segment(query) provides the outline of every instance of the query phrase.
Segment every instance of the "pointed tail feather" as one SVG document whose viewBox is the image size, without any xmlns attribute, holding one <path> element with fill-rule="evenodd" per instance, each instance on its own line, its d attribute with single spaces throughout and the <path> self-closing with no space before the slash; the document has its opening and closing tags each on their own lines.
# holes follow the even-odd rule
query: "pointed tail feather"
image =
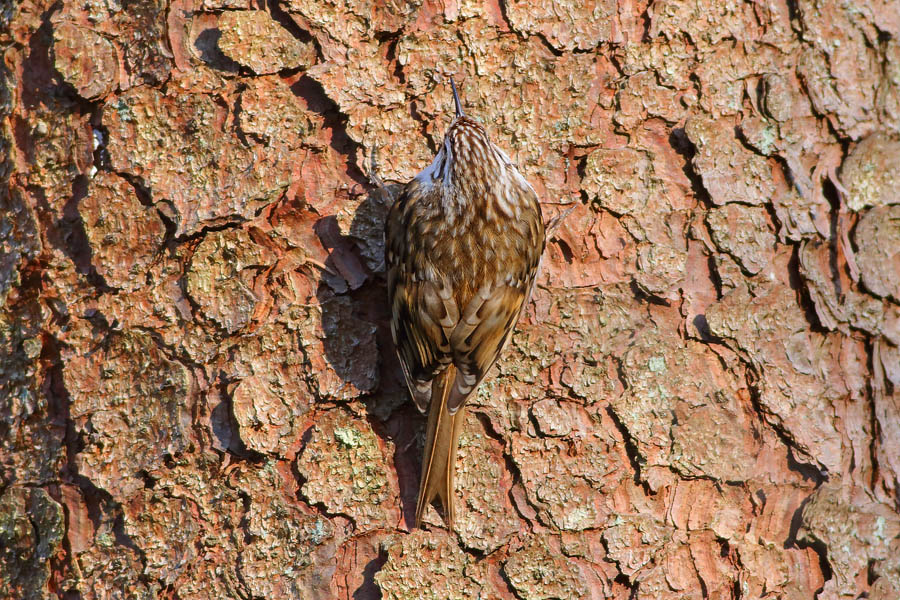
<svg viewBox="0 0 900 600">
<path fill-rule="evenodd" d="M 451 364 L 434 379 L 432 386 L 431 404 L 429 408 L 425 447 L 423 456 L 422 469 L 415 521 L 416 527 L 420 527 L 422 517 L 426 508 L 435 498 L 439 498 L 444 509 L 447 528 L 452 528 L 454 516 L 455 469 L 459 435 L 464 421 L 464 410 L 458 410 L 452 415 L 447 408 L 451 390 L 455 383 L 457 369 Z"/>
</svg>

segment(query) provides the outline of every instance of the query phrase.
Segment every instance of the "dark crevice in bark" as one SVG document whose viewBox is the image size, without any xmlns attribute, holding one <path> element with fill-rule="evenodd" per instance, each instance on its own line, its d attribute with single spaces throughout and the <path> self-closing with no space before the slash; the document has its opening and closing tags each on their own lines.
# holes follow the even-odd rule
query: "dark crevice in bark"
<svg viewBox="0 0 900 600">
<path fill-rule="evenodd" d="M 63 535 L 60 541 L 61 550 L 49 558 L 50 566 L 50 572 L 49 589 L 55 589 L 57 597 L 63 600 L 82 600 L 81 594 L 74 590 L 66 589 L 66 585 L 73 576 L 75 556 L 69 536 Z M 63 501 L 58 486 L 52 486 L 46 491 L 63 508 L 65 530 L 68 531 L 70 526 L 70 515 L 67 507 Z"/>
<path fill-rule="evenodd" d="M 221 222 L 209 223 L 203 226 L 198 231 L 188 232 L 174 238 L 172 242 L 177 245 L 186 245 L 191 248 L 191 252 L 185 257 L 184 262 L 185 267 L 188 267 L 193 254 L 193 250 L 206 235 L 231 229 L 236 229 L 246 223 L 247 219 L 234 215 L 222 218 Z M 157 201 L 157 205 L 161 202 L 167 203 L 168 201 L 164 199 Z"/>
<path fill-rule="evenodd" d="M 803 198 L 804 193 L 795 178 L 786 158 L 779 154 L 773 154 L 770 158 L 774 160 L 777 166 L 781 171 L 787 185 Z M 775 209 L 774 202 L 770 201 L 763 205 L 768 211 L 777 229 L 777 243 L 781 243 L 787 245 L 791 242 L 795 242 L 799 240 L 792 238 L 788 238 L 789 234 L 781 221 L 778 217 Z"/>
<path fill-rule="evenodd" d="M 563 256 L 563 258 L 568 265 L 573 263 L 574 254 L 570 246 L 563 239 L 559 238 L 554 238 L 553 241 L 559 248 Z"/>
<path fill-rule="evenodd" d="M 358 528 L 356 520 L 352 515 L 345 512 L 332 510 L 326 505 L 324 501 L 313 502 L 303 491 L 303 486 L 307 483 L 307 479 L 302 474 L 299 470 L 299 463 L 303 455 L 305 449 L 312 437 L 314 425 L 305 430 L 301 438 L 301 447 L 297 452 L 297 459 L 291 461 L 290 470 L 297 483 L 296 498 L 299 501 L 314 509 L 324 516 L 329 517 L 342 517 L 352 524 L 355 532 Z M 360 418 L 359 414 L 353 411 L 351 407 L 345 404 L 337 404 L 329 409 L 334 410 L 343 411 L 352 418 Z M 372 420 L 366 419 L 370 424 Z"/>
<path fill-rule="evenodd" d="M 65 462 L 61 468 L 60 475 L 60 481 L 74 482 L 78 472 L 74 457 L 84 448 L 84 442 L 75 430 L 75 422 L 70 413 L 71 398 L 63 377 L 63 364 L 61 356 L 61 343 L 56 337 L 45 332 L 42 337 L 43 341 L 40 359 L 44 376 L 41 388 L 48 398 L 48 417 L 50 422 L 64 431 L 63 440 L 63 445 L 65 449 Z"/>
<path fill-rule="evenodd" d="M 77 272 L 85 277 L 88 282 L 97 289 L 99 294 L 117 291 L 108 285 L 103 277 L 98 274 L 92 263 L 92 252 L 77 205 L 87 196 L 88 180 L 87 176 L 80 175 L 72 178 L 71 194 L 59 212 L 53 208 L 43 189 L 30 185 L 28 190 L 35 202 L 35 214 L 38 228 L 45 243 L 59 250 L 71 260 Z M 16 140 L 22 144 L 25 140 Z"/>
<path fill-rule="evenodd" d="M 216 378 L 210 383 L 210 388 L 216 388 L 220 402 L 210 413 L 210 419 L 212 430 L 209 434 L 216 437 L 229 455 L 240 460 L 259 463 L 264 462 L 265 456 L 257 452 L 247 448 L 239 433 L 239 426 L 233 412 L 233 397 L 228 388 L 237 380 L 229 379 L 225 374 L 220 372 Z"/>
<path fill-rule="evenodd" d="M 529 600 L 521 596 L 512 582 L 509 575 L 505 569 L 506 565 L 505 562 L 499 570 L 499 574 L 502 580 L 511 596 L 517 600 Z"/>
<path fill-rule="evenodd" d="M 535 38 L 539 40 L 541 43 L 553 56 L 558 58 L 563 56 L 564 52 L 556 48 L 547 38 L 543 33 L 538 32 L 532 34 Z"/>
<path fill-rule="evenodd" d="M 33 33 L 28 42 L 28 50 L 21 74 L 20 89 L 22 93 L 20 100 L 26 108 L 36 109 L 44 105 L 48 108 L 64 110 L 71 107 L 60 106 L 60 99 L 65 104 L 71 101 L 73 89 L 60 78 L 53 64 L 51 53 L 53 41 L 51 17 L 62 8 L 64 3 L 56 2 L 40 15 L 40 25 Z"/>
<path fill-rule="evenodd" d="M 709 592 L 708 587 L 706 583 L 703 578 L 703 576 L 698 573 L 697 579 L 699 583 L 700 587 L 701 597 L 704 598 L 709 598 Z"/>
<path fill-rule="evenodd" d="M 865 341 L 869 372 L 871 376 L 866 383 L 867 398 L 870 435 L 868 446 L 868 452 L 871 465 L 871 474 L 867 483 L 870 489 L 875 490 L 878 482 L 883 476 L 878 455 L 879 441 L 886 439 L 878 418 L 876 404 L 879 394 L 891 396 L 894 394 L 893 384 L 885 377 L 884 368 L 881 363 L 880 346 L 883 342 L 881 338 L 873 339 L 868 336 Z M 893 509 L 900 514 L 900 497 L 895 497 Z"/>
<path fill-rule="evenodd" d="M 607 413 L 622 436 L 624 442 L 626 454 L 630 464 L 634 472 L 633 477 L 633 482 L 638 485 L 644 485 L 641 476 L 641 468 L 642 460 L 639 451 L 635 442 L 627 428 L 616 413 L 612 406 L 606 406 Z M 620 378 L 624 385 L 624 376 L 620 374 Z M 628 386 L 625 386 L 626 391 Z"/>
<path fill-rule="evenodd" d="M 242 542 L 247 546 L 251 545 L 258 537 L 250 531 L 249 517 L 252 505 L 252 498 L 248 492 L 240 488 L 232 488 L 239 498 L 241 502 L 243 513 L 239 522 L 239 527 L 243 536 Z"/>
<path fill-rule="evenodd" d="M 798 0 L 786 0 L 786 3 L 790 22 L 793 29 L 802 36 L 802 20 L 798 4 Z"/>
<path fill-rule="evenodd" d="M 519 518 L 530 527 L 531 521 L 522 511 L 514 494 L 515 487 L 520 485 L 522 490 L 521 497 L 535 514 L 539 515 L 542 509 L 532 502 L 524 488 L 522 473 L 512 456 L 511 451 L 508 451 L 510 445 L 500 432 L 495 429 L 488 415 L 474 410 L 475 415 L 488 437 L 498 442 L 503 449 L 502 454 L 507 471 L 512 475 L 512 484 L 507 494 L 508 500 Z"/>
<path fill-rule="evenodd" d="M 773 157 L 781 167 L 786 183 L 801 197 L 805 197 L 807 193 L 803 189 L 796 175 L 791 167 L 788 158 L 776 153 Z"/>
<path fill-rule="evenodd" d="M 214 98 L 217 104 L 224 107 L 226 111 L 230 111 L 232 119 L 232 131 L 244 147 L 251 148 L 255 145 L 259 145 L 266 146 L 268 142 L 252 132 L 249 134 L 242 129 L 240 125 L 240 121 L 242 110 L 243 93 L 247 88 L 247 84 L 240 83 L 236 86 L 233 106 L 229 107 L 225 101 L 219 97 Z M 254 143 L 251 143 L 248 138 L 252 139 Z"/>
<path fill-rule="evenodd" d="M 765 209 L 772 223 L 774 229 L 775 239 L 775 245 L 771 248 L 774 252 L 779 245 L 778 236 L 779 232 L 784 231 L 784 226 L 778 217 L 773 201 L 767 201 L 760 206 Z"/>
<path fill-rule="evenodd" d="M 199 53 L 199 59 L 211 68 L 222 72 L 236 74 L 241 72 L 242 66 L 223 53 L 219 46 L 222 33 L 218 27 L 213 27 L 202 31 L 196 38 L 193 44 L 195 51 Z M 164 94 L 169 93 L 165 86 L 162 90 Z"/>
<path fill-rule="evenodd" d="M 374 600 L 382 598 L 382 593 L 375 580 L 375 575 L 382 570 L 388 559 L 388 554 L 384 547 L 379 547 L 378 555 L 367 563 L 363 570 L 363 581 L 357 589 L 353 591 L 352 600 Z"/>
<path fill-rule="evenodd" d="M 420 113 L 415 102 L 410 102 L 408 105 L 409 112 L 412 119 L 419 124 L 419 127 L 422 138 L 428 142 L 429 149 L 436 154 L 442 141 L 441 138 L 435 139 L 428 131 L 429 119 Z"/>
<path fill-rule="evenodd" d="M 789 277 L 789 285 L 796 293 L 798 304 L 803 311 L 806 319 L 810 326 L 811 331 L 825 335 L 829 333 L 828 329 L 822 325 L 817 312 L 815 304 L 800 270 L 799 249 L 799 244 L 791 245 L 792 253 L 787 265 Z"/>
<path fill-rule="evenodd" d="M 394 452 L 391 458 L 397 475 L 401 513 L 405 523 L 411 528 L 415 521 L 415 512 L 419 482 L 421 474 L 421 456 L 424 443 L 421 433 L 425 428 L 425 418 L 409 401 L 396 410 L 390 419 L 385 422 L 386 427 L 390 428 L 390 438 L 394 446 Z"/>
<path fill-rule="evenodd" d="M 866 582 L 869 586 L 873 585 L 878 578 L 877 569 L 878 561 L 873 558 L 869 558 L 866 569 Z"/>
<path fill-rule="evenodd" d="M 711 281 L 716 290 L 716 301 L 721 300 L 724 295 L 723 286 L 723 282 L 714 254 L 710 253 L 707 257 L 707 263 L 711 278 Z M 704 316 L 704 322 L 706 319 L 704 314 Z"/>
<path fill-rule="evenodd" d="M 147 187 L 144 181 L 139 177 L 130 173 L 122 171 L 114 171 L 115 174 L 127 182 L 132 187 L 139 202 L 145 207 L 150 207 L 154 206 L 154 203 L 151 190 Z"/>
<path fill-rule="evenodd" d="M 205 371 L 205 365 L 196 361 L 189 355 L 179 350 L 176 345 L 165 342 L 160 332 L 155 329 L 141 325 L 134 325 L 131 330 L 144 332 L 149 336 L 165 358 L 171 361 L 176 362 L 186 367 L 190 370 Z M 109 326 L 108 335 L 121 330 L 120 325 L 116 319 Z M 96 312 L 92 314 L 98 316 L 101 314 Z"/>
<path fill-rule="evenodd" d="M 641 287 L 641 285 L 633 278 L 630 283 L 630 288 L 635 299 L 640 303 L 654 304 L 655 305 L 668 307 L 672 305 L 672 301 L 657 295 L 652 292 Z"/>
<path fill-rule="evenodd" d="M 822 183 L 822 196 L 829 202 L 831 209 L 829 216 L 829 265 L 832 284 L 834 285 L 837 298 L 842 299 L 844 294 L 841 282 L 841 266 L 839 262 L 839 248 L 841 241 L 840 223 L 841 219 L 841 200 L 837 189 L 829 177 L 825 177 Z"/>
<path fill-rule="evenodd" d="M 801 462 L 795 455 L 795 451 L 799 451 L 790 433 L 781 425 L 773 420 L 776 418 L 763 408 L 761 401 L 761 391 L 758 386 L 759 376 L 755 367 L 748 363 L 745 372 L 746 382 L 754 412 L 761 420 L 765 422 L 778 437 L 787 450 L 788 469 L 796 473 L 806 482 L 811 482 L 817 487 L 827 479 L 827 473 L 823 473 L 820 469 L 810 462 Z M 746 358 L 741 360 L 746 362 Z"/>
<path fill-rule="evenodd" d="M 406 85 L 407 83 L 403 68 L 397 56 L 397 49 L 402 37 L 402 30 L 395 32 L 381 32 L 376 34 L 375 37 L 382 45 L 386 43 L 385 58 L 388 64 L 392 67 L 391 70 L 393 75 L 401 85 Z"/>
<path fill-rule="evenodd" d="M 334 511 L 329 509 L 323 501 L 313 502 L 303 494 L 302 490 L 298 489 L 297 496 L 298 501 L 315 510 L 323 516 L 327 518 L 341 517 L 347 520 L 352 526 L 354 532 L 358 530 L 356 519 L 349 514 L 341 511 Z"/>
<path fill-rule="evenodd" d="M 629 590 L 628 600 L 635 600 L 639 591 L 640 583 L 638 582 L 634 582 L 625 574 L 619 571 L 612 580 L 622 586 Z M 601 536 L 600 540 L 605 552 L 606 556 L 609 557 L 610 553 L 610 549 L 607 539 Z M 620 568 L 618 561 L 607 558 L 610 563 L 615 565 L 618 570 Z"/>
<path fill-rule="evenodd" d="M 674 127 L 671 132 L 669 138 L 670 145 L 676 153 L 684 159 L 684 164 L 681 170 L 687 178 L 691 185 L 691 190 L 698 203 L 702 207 L 710 207 L 714 205 L 703 183 L 701 175 L 694 170 L 692 161 L 696 154 L 696 148 L 687 136 L 684 127 Z"/>
<path fill-rule="evenodd" d="M 294 37 L 302 43 L 311 44 L 316 48 L 317 62 L 320 62 L 324 60 L 321 49 L 316 39 L 311 33 L 303 28 L 292 19 L 289 13 L 284 10 L 281 0 L 260 0 L 261 4 L 268 9 L 269 15 Z"/>
<path fill-rule="evenodd" d="M 172 217 L 177 214 L 172 204 L 167 200 L 160 200 L 155 207 L 157 215 L 162 222 L 165 229 L 164 237 L 158 252 L 161 258 L 163 252 L 168 252 L 170 257 L 174 257 L 176 248 L 178 244 L 175 240 L 177 232 L 177 225 Z"/>
<path fill-rule="evenodd" d="M 640 14 L 638 18 L 642 26 L 641 37 L 641 42 L 645 44 L 650 44 L 653 40 L 651 33 L 653 23 L 650 15 L 649 6 L 647 6 Z"/>
<path fill-rule="evenodd" d="M 242 541 L 245 547 L 245 549 L 238 552 L 237 557 L 238 566 L 243 561 L 246 548 L 252 544 L 257 537 L 251 533 L 249 518 L 251 509 L 252 499 L 250 495 L 243 489 L 228 486 L 237 494 L 241 501 L 243 513 L 237 525 L 243 535 Z M 236 590 L 242 599 L 250 600 L 252 597 L 249 591 L 251 588 L 247 582 L 242 568 L 234 568 L 234 574 L 237 581 L 242 589 Z"/>
<path fill-rule="evenodd" d="M 767 159 L 771 157 L 770 155 L 766 155 L 755 146 L 751 142 L 747 137 L 740 123 L 737 123 L 733 129 L 735 138 L 743 149 L 756 155 L 763 157 Z M 745 110 L 750 110 L 745 100 L 744 104 Z"/>
<path fill-rule="evenodd" d="M 802 525 L 802 513 L 803 509 L 810 500 L 811 496 L 807 496 L 796 510 L 792 518 L 790 534 L 784 545 L 785 550 L 793 548 L 804 549 L 808 548 L 814 551 L 818 558 L 819 567 L 823 577 L 823 582 L 826 583 L 833 578 L 834 574 L 828 559 L 828 550 L 826 544 L 821 540 L 816 538 L 810 539 L 798 540 L 797 536 Z M 824 586 L 812 592 L 812 597 L 817 597 L 822 590 Z"/>
<path fill-rule="evenodd" d="M 146 469 L 140 469 L 137 474 L 138 478 L 142 481 L 144 489 L 147 490 L 153 490 L 156 486 L 157 480 L 152 477 Z"/>
<path fill-rule="evenodd" d="M 86 176 L 79 176 L 73 181 L 72 194 L 63 207 L 62 216 L 54 225 L 48 228 L 49 235 L 56 233 L 58 246 L 72 261 L 79 273 L 84 276 L 90 284 L 96 288 L 99 294 L 110 293 L 118 293 L 116 289 L 108 285 L 104 277 L 99 274 L 93 264 L 93 251 L 90 245 L 78 207 L 79 203 L 87 196 L 88 185 L 89 181 Z"/>
<path fill-rule="evenodd" d="M 604 55 L 611 54 L 618 45 L 608 40 L 600 40 L 595 46 L 588 48 L 583 48 L 575 47 L 570 50 L 560 52 L 559 56 L 563 56 L 565 52 L 569 52 L 575 55 L 582 54 L 600 54 Z"/>
<path fill-rule="evenodd" d="M 353 155 L 357 153 L 360 145 L 350 137 L 346 130 L 347 115 L 341 112 L 336 102 L 329 97 L 321 83 L 306 74 L 299 79 L 291 87 L 291 91 L 304 100 L 309 110 L 320 115 L 324 121 L 323 127 L 331 132 L 330 146 L 337 152 L 348 157 L 349 175 L 358 183 L 363 186 L 367 186 L 369 182 L 363 171 L 362 166 L 355 163 L 352 159 Z"/>
<path fill-rule="evenodd" d="M 95 530 L 99 529 L 104 520 L 104 516 L 116 510 L 116 504 L 109 493 L 98 487 L 88 478 L 80 474 L 74 472 L 69 475 L 68 480 L 76 485 L 79 489 L 84 500 L 88 516 Z"/>
<path fill-rule="evenodd" d="M 301 443 L 300 447 L 296 452 L 296 459 L 290 462 L 290 471 L 297 484 L 297 491 L 295 497 L 299 500 L 305 503 L 305 497 L 301 491 L 302 487 L 307 483 L 307 478 L 299 471 L 299 462 L 308 444 L 312 437 L 314 425 L 310 425 L 301 435 Z"/>
</svg>

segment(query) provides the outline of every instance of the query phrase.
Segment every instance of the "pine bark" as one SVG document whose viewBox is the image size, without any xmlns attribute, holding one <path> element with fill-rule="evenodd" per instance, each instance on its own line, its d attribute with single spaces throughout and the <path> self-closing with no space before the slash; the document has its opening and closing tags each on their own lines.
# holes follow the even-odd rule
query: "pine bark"
<svg viewBox="0 0 900 600">
<path fill-rule="evenodd" d="M 2 598 L 641 598 L 897 599 L 900 589 L 900 5 L 897 0 L 853 4 L 832 0 L 437 1 L 25 0 L 0 6 L 0 585 Z M 409 402 L 387 324 L 382 233 L 385 213 L 399 186 L 428 164 L 454 112 L 446 75 L 455 75 L 468 113 L 481 120 L 538 190 L 546 219 L 575 208 L 549 240 L 538 287 L 503 358 L 468 408 L 457 467 L 457 521 L 450 532 L 432 509 L 422 530 L 412 529 L 425 418 Z"/>
</svg>

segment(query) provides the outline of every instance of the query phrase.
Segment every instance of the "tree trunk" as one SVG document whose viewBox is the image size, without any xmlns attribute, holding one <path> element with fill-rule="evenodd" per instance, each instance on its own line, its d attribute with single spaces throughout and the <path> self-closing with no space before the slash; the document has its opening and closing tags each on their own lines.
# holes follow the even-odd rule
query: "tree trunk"
<svg viewBox="0 0 900 600">
<path fill-rule="evenodd" d="M 900 1 L 689 0 L 324 2 L 295 0 L 258 5 L 248 0 L 25 0 L 0 7 L 0 577 L 0 598 L 688 598 L 898 598 L 900 589 Z M 467 113 L 481 120 L 538 191 L 546 219 L 575 208 L 549 240 L 537 289 L 503 357 L 468 406 L 457 466 L 457 521 L 448 532 L 438 511 L 428 509 L 423 530 L 412 530 L 425 420 L 409 401 L 388 328 L 382 235 L 385 212 L 398 188 L 429 163 L 454 113 L 447 75 L 455 75 Z M 389 183 L 383 190 L 369 182 L 373 173 Z"/>
</svg>

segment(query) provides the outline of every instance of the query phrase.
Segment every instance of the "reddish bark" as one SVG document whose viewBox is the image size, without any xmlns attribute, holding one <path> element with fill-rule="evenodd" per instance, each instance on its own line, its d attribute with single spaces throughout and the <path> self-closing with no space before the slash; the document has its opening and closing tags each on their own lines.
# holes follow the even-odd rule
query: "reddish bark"
<svg viewBox="0 0 900 600">
<path fill-rule="evenodd" d="M 24 0 L 0 9 L 0 547 L 0 597 L 327 598 L 900 598 L 900 112 L 900 7 L 895 0 L 853 5 L 830 0 L 522 2 L 139 0 L 127 3 Z M 547 218 L 576 207 L 550 241 L 535 297 L 504 356 L 469 408 L 458 467 L 458 522 L 449 533 L 432 510 L 423 531 L 411 531 L 424 420 L 409 404 L 387 329 L 382 231 L 390 194 L 429 162 L 453 112 L 445 74 L 455 74 L 468 112 L 482 120 L 539 191 Z M 390 193 L 368 184 L 371 155 Z"/>
</svg>

